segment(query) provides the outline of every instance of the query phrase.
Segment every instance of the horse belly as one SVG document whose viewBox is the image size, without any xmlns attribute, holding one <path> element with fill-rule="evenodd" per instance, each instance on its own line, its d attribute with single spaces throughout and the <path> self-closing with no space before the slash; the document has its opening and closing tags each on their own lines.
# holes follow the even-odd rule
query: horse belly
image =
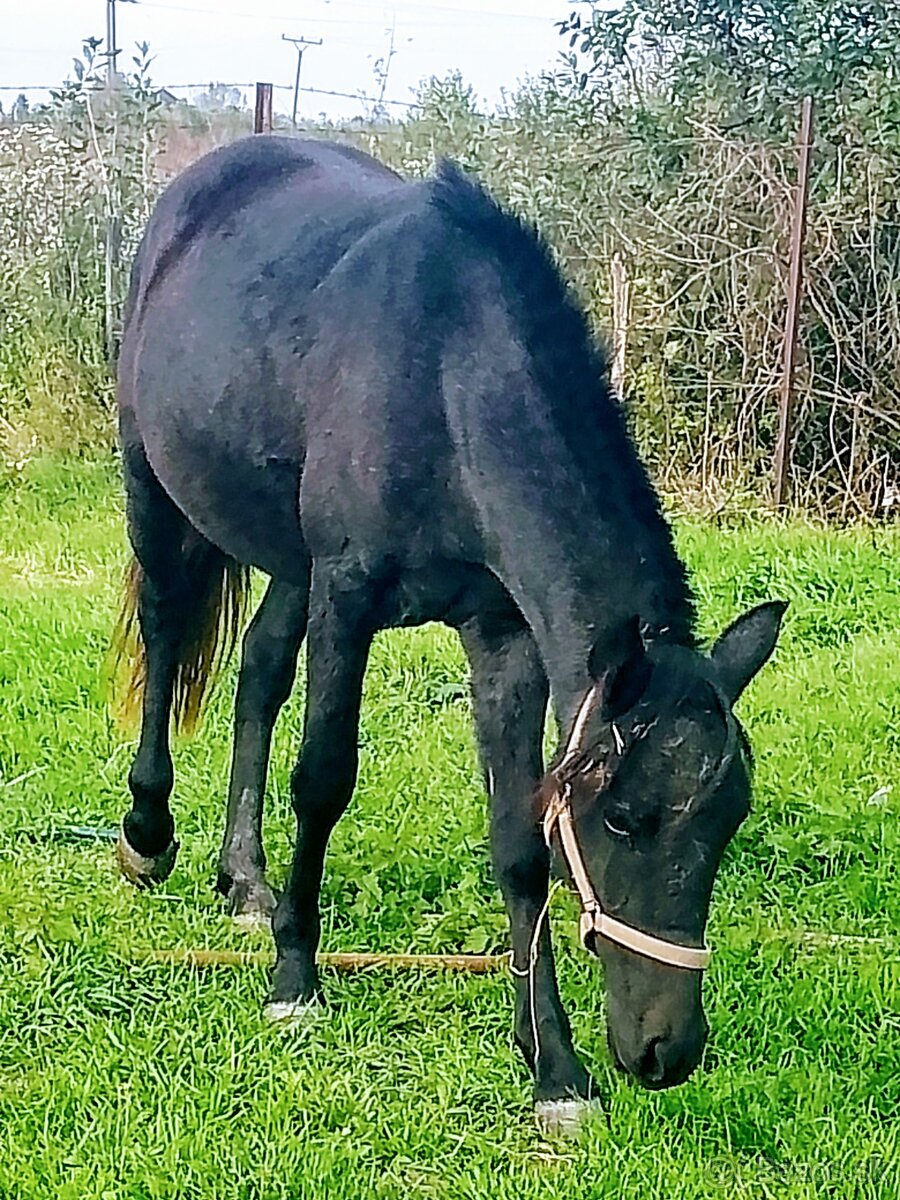
<svg viewBox="0 0 900 1200">
<path fill-rule="evenodd" d="M 299 402 L 279 374 L 273 354 L 246 341 L 237 329 L 218 336 L 198 318 L 190 318 L 174 326 L 170 320 L 157 321 L 156 314 L 146 319 L 130 402 L 150 465 L 168 494 L 202 535 L 238 561 L 286 581 L 302 582 L 306 577 L 306 552 L 300 529 L 298 499 L 304 457 Z"/>
</svg>

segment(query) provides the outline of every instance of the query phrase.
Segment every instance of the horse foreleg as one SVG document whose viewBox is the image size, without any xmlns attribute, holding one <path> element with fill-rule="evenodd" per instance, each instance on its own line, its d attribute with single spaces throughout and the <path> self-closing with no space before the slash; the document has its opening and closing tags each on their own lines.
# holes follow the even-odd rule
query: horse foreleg
<svg viewBox="0 0 900 1200">
<path fill-rule="evenodd" d="M 303 739 L 298 762 L 291 779 L 292 801 L 297 821 L 295 849 L 287 883 L 276 909 L 273 924 L 277 954 L 267 1013 L 273 1020 L 304 1020 L 321 997 L 315 958 L 320 936 L 319 896 L 327 843 L 333 827 L 349 802 L 355 784 L 358 760 L 358 726 L 363 678 L 374 629 L 370 626 L 371 594 L 366 588 L 352 589 L 315 562 L 313 566 L 307 651 L 307 681 Z"/>
<path fill-rule="evenodd" d="M 592 1081 L 574 1051 L 569 1023 L 559 996 L 547 912 L 549 856 L 533 805 L 534 792 L 543 773 L 542 742 L 548 685 L 534 640 L 524 621 L 489 624 L 480 619 L 462 627 L 461 634 L 471 664 L 473 698 L 479 745 L 491 800 L 491 836 L 493 860 L 510 919 L 516 1001 L 515 1041 L 533 1072 L 535 1110 L 539 1123 L 547 1129 L 566 1130 L 576 1127 L 595 1090 Z"/>
</svg>

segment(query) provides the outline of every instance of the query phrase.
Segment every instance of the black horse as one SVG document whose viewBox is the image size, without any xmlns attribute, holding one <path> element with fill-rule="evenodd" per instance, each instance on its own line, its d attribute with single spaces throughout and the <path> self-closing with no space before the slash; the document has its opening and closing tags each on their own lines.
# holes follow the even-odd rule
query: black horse
<svg viewBox="0 0 900 1200">
<path fill-rule="evenodd" d="M 259 137 L 216 151 L 195 164 L 167 189 L 151 219 L 135 263 L 120 364 L 119 395 L 129 531 L 135 553 L 121 637 L 139 620 L 130 696 L 142 700 L 141 741 L 129 778 L 133 801 L 120 841 L 121 866 L 136 882 L 154 883 L 171 871 L 177 846 L 168 801 L 174 778 L 168 740 L 170 713 L 190 724 L 218 653 L 238 633 L 250 565 L 270 575 L 268 591 L 244 638 L 226 831 L 217 877 L 236 914 L 274 913 L 275 960 L 269 1012 L 294 1021 L 318 1005 L 319 892 L 327 841 L 354 788 L 361 686 L 372 637 L 381 628 L 441 620 L 459 631 L 470 661 L 477 731 L 490 800 L 493 859 L 510 917 L 516 992 L 516 1040 L 534 1073 L 537 1111 L 547 1124 L 566 1125 L 592 1097 L 592 1082 L 576 1056 L 557 988 L 546 912 L 551 845 L 558 840 L 583 903 L 583 938 L 605 963 L 610 1044 L 618 1064 L 653 1088 L 679 1083 L 697 1064 L 708 1032 L 701 1001 L 704 931 L 713 882 L 724 848 L 749 809 L 748 755 L 730 707 L 773 650 L 784 605 L 767 603 L 738 619 L 706 656 L 697 646 L 690 588 L 583 316 L 539 238 L 450 165 L 426 182 L 407 183 L 364 154 L 328 143 Z M 277 905 L 265 879 L 261 815 L 272 726 L 290 690 L 303 636 L 309 661 L 303 742 L 291 784 L 298 834 L 290 875 Z M 541 745 L 549 689 L 564 739 L 559 757 L 545 776 Z"/>
</svg>

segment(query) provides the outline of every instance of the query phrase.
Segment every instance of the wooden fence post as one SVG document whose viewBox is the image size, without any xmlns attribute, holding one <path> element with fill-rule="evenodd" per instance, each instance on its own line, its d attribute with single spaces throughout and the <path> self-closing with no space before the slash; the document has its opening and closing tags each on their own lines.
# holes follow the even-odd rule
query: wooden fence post
<svg viewBox="0 0 900 1200">
<path fill-rule="evenodd" d="M 254 134 L 271 133 L 273 128 L 272 106 L 273 102 L 273 85 L 269 83 L 256 82 L 256 95 L 254 117 Z"/>
<path fill-rule="evenodd" d="M 779 424 L 774 466 L 774 504 L 780 508 L 787 499 L 790 470 L 790 447 L 792 427 L 793 390 L 797 353 L 797 335 L 802 292 L 803 251 L 813 130 L 812 124 L 813 106 L 812 98 L 808 96 L 802 102 L 800 131 L 798 141 L 798 174 L 794 197 L 790 251 L 790 265 L 785 326 L 782 381 L 780 395 Z"/>
</svg>

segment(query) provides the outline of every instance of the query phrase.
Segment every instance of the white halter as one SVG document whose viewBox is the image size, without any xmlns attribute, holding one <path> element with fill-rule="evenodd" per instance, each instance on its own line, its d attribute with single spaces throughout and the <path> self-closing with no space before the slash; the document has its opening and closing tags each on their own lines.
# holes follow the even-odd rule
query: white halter
<svg viewBox="0 0 900 1200">
<path fill-rule="evenodd" d="M 646 933 L 613 917 L 604 911 L 589 878 L 576 834 L 571 804 L 572 787 L 570 782 L 559 778 L 559 787 L 551 798 L 543 817 L 543 834 L 549 848 L 554 831 L 558 832 L 563 855 L 581 902 L 580 934 L 583 943 L 593 933 L 632 951 L 669 966 L 692 970 L 704 970 L 708 965 L 711 953 L 707 948 L 687 946 Z M 564 754 L 555 772 L 557 777 L 580 756 L 586 724 L 598 697 L 598 686 L 588 691 L 576 717 Z M 708 793 L 720 785 L 731 764 L 737 747 L 736 726 L 723 699 L 716 689 L 716 696 L 728 721 L 728 733 L 725 751 L 714 776 L 703 790 Z M 613 725 L 619 752 L 623 749 L 621 736 Z"/>
</svg>

